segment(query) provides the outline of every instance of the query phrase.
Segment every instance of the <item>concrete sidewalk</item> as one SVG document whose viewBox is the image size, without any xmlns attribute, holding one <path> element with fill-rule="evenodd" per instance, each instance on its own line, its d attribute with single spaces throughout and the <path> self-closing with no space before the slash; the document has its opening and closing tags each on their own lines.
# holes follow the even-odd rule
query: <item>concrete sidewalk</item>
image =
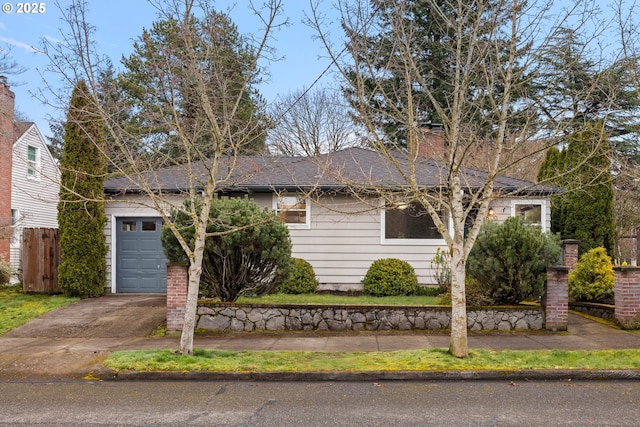
<svg viewBox="0 0 640 427">
<path fill-rule="evenodd" d="M 0 337 L 0 380 L 39 378 L 57 379 L 78 378 L 104 371 L 100 362 L 112 351 L 128 349 L 178 349 L 180 336 L 148 337 L 152 330 L 165 319 L 165 295 L 112 295 L 99 298 L 80 301 L 64 308 L 52 311 Z M 338 332 L 286 332 L 227 333 L 210 336 L 196 336 L 194 347 L 206 349 L 241 350 L 359 351 L 389 351 L 407 349 L 448 348 L 449 334 L 422 331 Z M 619 330 L 571 313 L 568 332 L 559 333 L 537 332 L 469 333 L 469 348 L 526 350 L 543 349 L 589 350 L 606 349 L 640 348 L 640 334 Z M 414 373 L 412 378 L 425 377 Z"/>
</svg>

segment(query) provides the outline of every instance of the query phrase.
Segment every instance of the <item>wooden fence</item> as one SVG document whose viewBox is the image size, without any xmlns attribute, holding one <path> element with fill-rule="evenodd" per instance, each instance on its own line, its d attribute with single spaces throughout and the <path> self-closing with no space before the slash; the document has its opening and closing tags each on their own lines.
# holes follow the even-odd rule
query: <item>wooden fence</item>
<svg viewBox="0 0 640 427">
<path fill-rule="evenodd" d="M 50 228 L 23 228 L 22 247 L 21 264 L 23 276 L 23 292 L 45 293 L 52 294 L 61 292 L 58 282 L 58 266 L 60 262 L 60 250 L 58 230 Z"/>
</svg>

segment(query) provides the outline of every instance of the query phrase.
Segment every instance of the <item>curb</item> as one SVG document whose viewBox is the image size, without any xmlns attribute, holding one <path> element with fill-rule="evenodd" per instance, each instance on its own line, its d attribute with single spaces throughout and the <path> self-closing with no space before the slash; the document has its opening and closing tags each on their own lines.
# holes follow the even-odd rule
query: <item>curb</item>
<svg viewBox="0 0 640 427">
<path fill-rule="evenodd" d="M 314 382 L 334 381 L 341 382 L 411 381 L 545 381 L 554 380 L 571 381 L 640 380 L 640 370 L 533 370 L 511 371 L 383 371 L 361 372 L 212 372 L 126 371 L 116 372 L 105 368 L 91 372 L 91 379 L 106 381 L 217 381 Z"/>
</svg>

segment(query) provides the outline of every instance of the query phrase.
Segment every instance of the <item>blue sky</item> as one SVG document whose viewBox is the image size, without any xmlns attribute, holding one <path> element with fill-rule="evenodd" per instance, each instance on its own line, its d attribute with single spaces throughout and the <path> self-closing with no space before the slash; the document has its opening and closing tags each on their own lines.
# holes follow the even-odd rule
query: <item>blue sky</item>
<svg viewBox="0 0 640 427">
<path fill-rule="evenodd" d="M 50 116 L 59 117 L 63 114 L 45 105 L 31 95 L 44 85 L 40 72 L 46 68 L 48 60 L 44 54 L 38 53 L 43 37 L 52 40 L 60 39 L 59 29 L 63 24 L 60 19 L 60 12 L 52 0 L 43 2 L 46 10 L 42 13 L 16 14 L 18 2 L 8 2 L 14 8 L 10 13 L 0 12 L 0 48 L 11 47 L 11 56 L 16 62 L 28 68 L 26 73 L 8 77 L 16 96 L 16 109 L 29 120 L 36 122 L 40 132 L 47 136 L 50 132 L 48 124 Z M 282 61 L 269 65 L 271 80 L 260 87 L 261 92 L 269 102 L 281 95 L 310 86 L 330 62 L 325 58 L 318 58 L 323 53 L 319 43 L 313 40 L 313 31 L 301 23 L 303 11 L 308 10 L 308 2 L 304 0 L 284 0 L 284 16 L 289 17 L 291 25 L 275 33 L 277 54 L 286 58 Z M 148 28 L 156 18 L 156 9 L 144 0 L 95 0 L 89 2 L 89 22 L 96 27 L 96 39 L 99 51 L 109 56 L 115 65 L 119 65 L 120 58 L 132 52 L 132 40 L 141 34 L 143 28 Z M 256 22 L 243 1 L 238 1 L 231 16 L 242 34 L 256 32 Z M 226 0 L 214 2 L 217 10 L 226 10 L 233 2 Z M 44 76 L 50 84 L 56 77 Z M 59 0 L 64 7 L 69 1 Z M 321 82 L 329 81 L 327 76 Z"/>
</svg>

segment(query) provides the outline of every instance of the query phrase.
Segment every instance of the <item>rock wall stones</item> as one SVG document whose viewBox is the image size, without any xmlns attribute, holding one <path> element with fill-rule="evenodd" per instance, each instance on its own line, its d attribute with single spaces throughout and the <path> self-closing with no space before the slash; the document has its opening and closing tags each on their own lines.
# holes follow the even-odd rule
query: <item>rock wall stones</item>
<svg viewBox="0 0 640 427">
<path fill-rule="evenodd" d="M 348 306 L 282 306 L 230 304 L 205 304 L 198 307 L 197 329 L 228 331 L 284 330 L 362 330 L 366 331 L 383 330 L 441 330 L 450 328 L 450 307 L 400 307 Z M 468 328 L 473 331 L 488 330 L 539 330 L 543 328 L 544 314 L 540 308 L 515 308 L 504 308 L 469 309 L 468 314 Z"/>
</svg>

